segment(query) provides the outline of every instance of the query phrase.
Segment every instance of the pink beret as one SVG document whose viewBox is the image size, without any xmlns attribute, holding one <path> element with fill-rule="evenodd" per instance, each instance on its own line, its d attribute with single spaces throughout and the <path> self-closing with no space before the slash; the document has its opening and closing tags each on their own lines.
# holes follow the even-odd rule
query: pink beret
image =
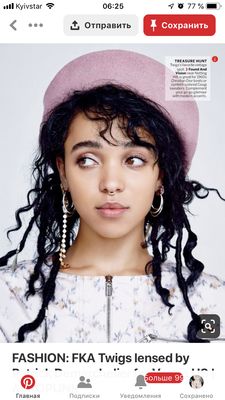
<svg viewBox="0 0 225 400">
<path fill-rule="evenodd" d="M 47 89 L 44 98 L 44 119 L 52 109 L 61 102 L 65 100 L 74 90 L 83 90 L 98 86 L 103 84 L 110 83 L 118 84 L 135 91 L 156 102 L 165 108 L 169 114 L 173 122 L 179 130 L 185 146 L 188 166 L 190 166 L 191 161 L 197 145 L 199 118 L 197 103 L 193 100 L 183 101 L 169 101 L 165 100 L 165 77 L 166 67 L 159 62 L 145 55 L 130 51 L 120 50 L 103 50 L 105 51 L 92 52 L 75 59 L 63 67 L 52 80 Z M 167 73 L 171 73 L 167 68 Z"/>
</svg>

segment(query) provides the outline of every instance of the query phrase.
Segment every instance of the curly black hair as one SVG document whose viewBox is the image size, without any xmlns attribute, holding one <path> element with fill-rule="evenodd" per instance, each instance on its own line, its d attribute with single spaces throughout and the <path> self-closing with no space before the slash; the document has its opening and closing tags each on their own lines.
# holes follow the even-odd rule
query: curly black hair
<svg viewBox="0 0 225 400">
<path fill-rule="evenodd" d="M 173 306 L 169 300 L 170 294 L 168 289 L 162 287 L 161 278 L 161 264 L 166 261 L 170 248 L 175 247 L 176 271 L 178 285 L 183 295 L 184 300 L 192 318 L 187 328 L 187 338 L 189 342 L 202 342 L 196 335 L 201 327 L 200 317 L 194 311 L 190 303 L 188 295 L 188 289 L 199 277 L 204 267 L 202 263 L 193 256 L 192 252 L 197 243 L 197 237 L 191 229 L 187 216 L 188 206 L 195 196 L 199 198 L 204 198 L 208 196 L 210 190 L 215 190 L 220 195 L 216 189 L 208 188 L 196 181 L 188 180 L 185 149 L 177 129 L 164 109 L 156 103 L 125 87 L 111 84 L 107 84 L 86 90 L 73 92 L 50 112 L 41 126 L 39 142 L 39 151 L 34 161 L 33 170 L 34 186 L 28 193 L 26 206 L 18 209 L 15 214 L 17 226 L 8 230 L 7 234 L 20 229 L 22 225 L 21 214 L 28 211 L 32 211 L 32 216 L 23 236 L 18 249 L 12 250 L 0 259 L 0 266 L 6 265 L 10 257 L 23 250 L 28 236 L 35 224 L 39 231 L 37 239 L 37 258 L 35 262 L 34 270 L 29 279 L 29 287 L 26 296 L 35 295 L 38 291 L 42 297 L 42 305 L 35 320 L 20 327 L 18 334 L 18 342 L 23 342 L 26 334 L 37 329 L 44 320 L 49 303 L 54 297 L 56 277 L 60 267 L 59 254 L 62 226 L 62 192 L 60 186 L 60 178 L 56 162 L 57 157 L 64 157 L 64 145 L 71 122 L 80 113 L 84 113 L 90 120 L 101 121 L 104 127 L 99 133 L 106 141 L 105 132 L 111 132 L 112 124 L 116 118 L 122 131 L 135 145 L 141 145 L 142 141 L 138 133 L 140 128 L 151 134 L 154 139 L 158 165 L 163 174 L 164 196 L 164 206 L 162 212 L 155 218 L 149 212 L 145 219 L 144 233 L 146 234 L 148 224 L 152 225 L 152 230 L 146 242 L 141 244 L 144 248 L 151 244 L 154 258 L 145 267 L 146 274 L 153 273 L 156 290 L 169 312 Z M 76 212 L 68 220 L 68 229 L 69 233 L 66 243 L 67 249 L 75 239 L 74 229 L 80 217 Z M 182 269 L 183 264 L 189 269 L 190 273 L 186 280 L 183 274 Z M 44 265 L 49 265 L 51 269 L 48 278 L 44 273 Z M 183 239 L 183 232 L 187 231 L 187 240 Z M 176 245 L 171 244 L 175 237 Z M 40 286 L 35 285 L 38 280 Z"/>
</svg>

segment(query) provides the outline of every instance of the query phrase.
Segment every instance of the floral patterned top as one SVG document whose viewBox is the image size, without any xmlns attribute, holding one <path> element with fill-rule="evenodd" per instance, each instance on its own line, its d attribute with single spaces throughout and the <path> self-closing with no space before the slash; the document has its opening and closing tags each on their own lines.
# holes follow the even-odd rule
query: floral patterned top
<svg viewBox="0 0 225 400">
<path fill-rule="evenodd" d="M 144 341 L 151 336 L 152 340 L 181 341 L 187 341 L 187 326 L 191 320 L 191 316 L 184 302 L 182 294 L 177 283 L 174 263 L 167 262 L 162 265 L 162 285 L 170 290 L 170 301 L 174 306 L 169 315 L 168 307 L 163 304 L 161 298 L 156 292 L 153 275 L 135 276 L 114 276 L 111 281 L 102 276 L 80 276 L 59 272 L 56 281 L 55 297 L 49 304 L 46 320 L 36 330 L 26 335 L 26 342 L 91 342 L 139 342 Z M 17 342 L 17 332 L 21 325 L 33 321 L 36 317 L 41 305 L 41 298 L 39 294 L 29 297 L 27 301 L 25 295 L 28 288 L 28 280 L 35 264 L 31 261 L 26 261 L 18 264 L 15 270 L 8 266 L 0 269 L 0 342 Z M 221 333 L 220 338 L 225 340 L 225 310 L 224 306 L 225 294 L 225 283 L 214 276 L 203 273 L 199 279 L 189 290 L 189 298 L 195 312 L 199 314 L 219 314 L 221 321 Z M 188 272 L 184 267 L 184 274 L 188 276 Z M 47 273 L 49 268 L 45 266 Z"/>
</svg>

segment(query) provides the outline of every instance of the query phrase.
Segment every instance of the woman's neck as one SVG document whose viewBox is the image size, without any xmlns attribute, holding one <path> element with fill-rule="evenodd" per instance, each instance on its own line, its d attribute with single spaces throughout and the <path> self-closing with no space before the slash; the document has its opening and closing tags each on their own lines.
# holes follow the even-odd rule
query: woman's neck
<svg viewBox="0 0 225 400">
<path fill-rule="evenodd" d="M 101 237 L 92 232 L 86 231 L 80 228 L 76 239 L 72 246 L 68 249 L 65 261 L 71 267 L 64 271 L 71 274 L 84 275 L 113 275 L 145 275 L 145 265 L 152 259 L 147 250 L 141 247 L 141 243 L 144 239 L 138 229 L 121 238 L 109 238 Z"/>
</svg>

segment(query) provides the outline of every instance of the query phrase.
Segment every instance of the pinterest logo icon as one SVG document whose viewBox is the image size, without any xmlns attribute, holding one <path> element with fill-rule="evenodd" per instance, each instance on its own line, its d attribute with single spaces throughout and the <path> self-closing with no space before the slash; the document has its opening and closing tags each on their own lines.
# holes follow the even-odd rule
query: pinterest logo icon
<svg viewBox="0 0 225 400">
<path fill-rule="evenodd" d="M 21 380 L 21 384 L 24 389 L 31 389 L 33 388 L 35 384 L 35 380 L 33 376 L 29 375 L 24 375 L 26 376 L 23 376 Z"/>
</svg>

